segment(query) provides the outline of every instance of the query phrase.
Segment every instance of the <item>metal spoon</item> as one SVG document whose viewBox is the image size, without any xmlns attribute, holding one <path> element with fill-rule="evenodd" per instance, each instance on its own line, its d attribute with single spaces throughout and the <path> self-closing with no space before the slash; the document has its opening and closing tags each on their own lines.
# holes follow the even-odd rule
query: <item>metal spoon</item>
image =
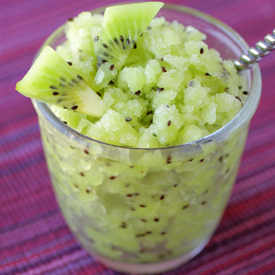
<svg viewBox="0 0 275 275">
<path fill-rule="evenodd" d="M 274 48 L 275 50 L 275 28 L 272 33 L 265 36 L 264 41 L 260 41 L 256 43 L 256 48 L 252 47 L 248 50 L 247 54 L 243 54 L 240 58 L 240 61 L 236 60 L 234 62 L 235 66 L 239 73 L 240 73 L 245 70 L 251 68 L 254 64 L 255 63 L 259 61 L 265 56 L 269 54 Z"/>
</svg>

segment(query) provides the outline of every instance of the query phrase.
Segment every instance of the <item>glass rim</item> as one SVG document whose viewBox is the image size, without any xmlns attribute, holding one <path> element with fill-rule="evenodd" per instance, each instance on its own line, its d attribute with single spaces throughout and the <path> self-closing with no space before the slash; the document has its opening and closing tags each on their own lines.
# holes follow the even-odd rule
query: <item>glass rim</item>
<svg viewBox="0 0 275 275">
<path fill-rule="evenodd" d="M 107 143 L 91 138 L 80 133 L 62 122 L 51 110 L 47 104 L 38 100 L 32 99 L 33 104 L 40 118 L 46 119 L 48 121 L 60 132 L 70 138 L 73 136 L 75 141 L 80 144 L 91 143 L 121 150 L 151 151 L 158 150 L 165 150 L 190 148 L 192 145 L 192 152 L 198 145 L 202 145 L 214 140 L 218 141 L 221 140 L 234 130 L 247 122 L 251 119 L 255 112 L 259 102 L 261 93 L 261 72 L 258 64 L 255 64 L 251 69 L 253 72 L 252 80 L 248 98 L 246 102 L 238 114 L 233 119 L 220 129 L 198 140 L 183 144 L 166 147 L 150 148 L 141 148 L 121 146 Z M 217 19 L 203 12 L 184 6 L 173 4 L 164 4 L 163 9 L 168 9 L 182 12 L 188 14 L 214 26 L 225 34 L 235 42 L 239 46 L 242 48 L 243 52 L 249 48 L 249 47 L 243 38 L 229 26 Z M 63 24 L 48 37 L 38 51 L 34 59 L 35 60 L 43 48 L 64 32 L 65 24 Z M 102 13 L 109 6 L 104 6 L 90 11 L 91 13 Z M 124 4 L 122 3 L 118 3 L 114 5 Z"/>
</svg>

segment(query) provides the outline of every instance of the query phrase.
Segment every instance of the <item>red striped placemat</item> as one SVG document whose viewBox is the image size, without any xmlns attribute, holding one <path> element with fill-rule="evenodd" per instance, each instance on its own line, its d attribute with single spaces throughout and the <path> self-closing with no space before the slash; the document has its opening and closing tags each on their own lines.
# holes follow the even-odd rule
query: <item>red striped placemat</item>
<svg viewBox="0 0 275 275">
<path fill-rule="evenodd" d="M 115 2 L 110 0 L 94 1 L 50 0 L 46 1 L 28 0 L 0 0 L 0 7 L 0 169 L 0 275 L 25 274 L 121 274 L 107 268 L 90 256 L 81 248 L 68 229 L 57 206 L 47 170 L 42 148 L 36 114 L 30 101 L 14 91 L 15 83 L 22 78 L 30 66 L 36 52 L 48 35 L 69 18 L 84 10 L 88 10 L 104 5 L 108 5 Z M 275 52 L 261 62 L 263 81 L 263 93 L 259 107 L 252 121 L 247 143 L 237 181 L 228 207 L 214 236 L 202 253 L 190 262 L 176 270 L 165 273 L 167 275 L 214 275 L 275 274 L 275 64 Z M 175 1 L 167 1 L 196 8 L 220 19 L 236 30 L 252 45 L 275 27 L 275 0 L 239 0 L 225 1 L 211 0 L 205 1 L 197 0 Z"/>
</svg>

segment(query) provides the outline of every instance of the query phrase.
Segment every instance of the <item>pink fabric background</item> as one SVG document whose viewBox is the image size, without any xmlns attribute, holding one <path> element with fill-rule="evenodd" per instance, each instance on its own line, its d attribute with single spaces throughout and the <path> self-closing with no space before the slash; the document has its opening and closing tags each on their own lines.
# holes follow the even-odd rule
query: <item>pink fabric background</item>
<svg viewBox="0 0 275 275">
<path fill-rule="evenodd" d="M 88 10 L 116 2 L 108 0 L 96 1 L 50 0 L 46 1 L 32 0 L 0 0 L 0 7 L 0 275 L 25 274 L 102 274 L 107 275 L 121 274 L 107 268 L 90 256 L 81 248 L 68 229 L 62 217 L 55 200 L 43 154 L 36 114 L 30 100 L 22 96 L 14 90 L 15 83 L 22 78 L 30 66 L 36 52 L 48 35 L 69 18 L 84 10 Z M 236 185 L 228 207 L 220 225 L 214 236 L 200 255 L 184 266 L 164 274 L 175 275 L 214 275 L 275 274 L 275 121 L 275 52 L 264 59 L 260 64 L 263 80 L 262 98 L 258 109 L 252 121 L 247 143 Z M 210 0 L 206 1 L 198 0 L 165 1 L 165 2 L 189 6 L 207 13 L 225 22 L 243 36 L 250 46 L 275 28 L 275 0 L 236 0 L 226 1 Z"/>
</svg>

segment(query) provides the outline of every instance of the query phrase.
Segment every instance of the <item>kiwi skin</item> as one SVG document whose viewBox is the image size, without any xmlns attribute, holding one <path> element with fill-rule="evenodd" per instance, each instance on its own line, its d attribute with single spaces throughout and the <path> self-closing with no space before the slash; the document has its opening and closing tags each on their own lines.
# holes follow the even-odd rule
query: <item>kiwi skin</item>
<svg viewBox="0 0 275 275">
<path fill-rule="evenodd" d="M 26 96 L 35 99 L 51 104 L 61 106 L 66 109 L 68 109 L 96 117 L 101 117 L 107 109 L 103 104 L 101 99 L 87 84 L 80 71 L 72 67 L 70 63 L 68 63 L 49 46 L 45 46 L 33 65 L 22 80 L 16 84 L 16 90 Z"/>
<path fill-rule="evenodd" d="M 98 61 L 96 66 L 101 66 L 103 63 L 110 62 L 119 70 L 123 67 L 130 52 L 138 47 L 137 43 L 139 38 L 147 28 L 149 24 L 164 4 L 161 2 L 144 2 L 146 3 L 141 3 L 122 5 L 115 6 L 107 8 L 104 15 L 101 32 L 95 41 L 95 54 Z"/>
</svg>

